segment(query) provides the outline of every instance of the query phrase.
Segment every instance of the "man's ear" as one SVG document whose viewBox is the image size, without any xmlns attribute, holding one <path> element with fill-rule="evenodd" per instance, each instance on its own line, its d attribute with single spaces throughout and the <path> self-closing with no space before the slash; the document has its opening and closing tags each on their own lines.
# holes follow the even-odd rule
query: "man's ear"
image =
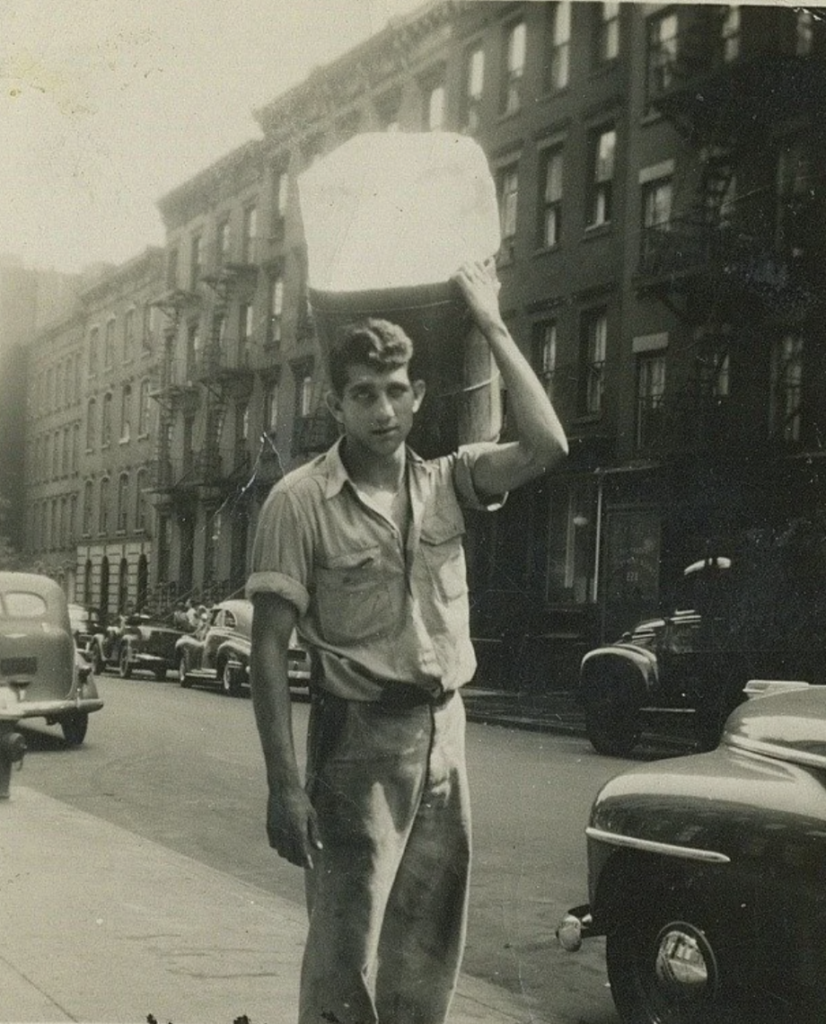
<svg viewBox="0 0 826 1024">
<path fill-rule="evenodd" d="M 327 405 L 331 413 L 338 423 L 343 423 L 343 416 L 340 396 L 332 389 L 327 392 L 325 397 Z"/>
<path fill-rule="evenodd" d="M 413 391 L 414 399 L 413 411 L 414 413 L 418 411 L 424 398 L 426 390 L 426 385 L 424 380 L 419 379 L 412 382 L 411 386 Z"/>
</svg>

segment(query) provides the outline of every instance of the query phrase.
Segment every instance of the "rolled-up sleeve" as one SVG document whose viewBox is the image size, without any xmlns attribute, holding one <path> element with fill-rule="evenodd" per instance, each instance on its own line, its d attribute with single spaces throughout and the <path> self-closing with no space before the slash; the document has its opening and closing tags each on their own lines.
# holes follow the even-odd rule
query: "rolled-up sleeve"
<svg viewBox="0 0 826 1024">
<path fill-rule="evenodd" d="M 478 510 L 495 511 L 503 506 L 507 498 L 507 492 L 493 497 L 487 496 L 483 497 L 477 492 L 473 482 L 473 467 L 475 462 L 483 453 L 496 448 L 495 442 L 480 442 L 461 446 L 453 457 L 454 461 L 453 471 L 454 485 L 461 504 L 465 507 Z"/>
<path fill-rule="evenodd" d="M 291 491 L 275 486 L 262 507 L 253 543 L 250 575 L 246 585 L 246 596 L 251 600 L 256 594 L 270 593 L 279 595 L 294 605 L 301 617 L 306 614 L 310 602 L 309 585 L 311 570 L 311 540 L 307 515 L 302 515 L 299 503 Z"/>
</svg>

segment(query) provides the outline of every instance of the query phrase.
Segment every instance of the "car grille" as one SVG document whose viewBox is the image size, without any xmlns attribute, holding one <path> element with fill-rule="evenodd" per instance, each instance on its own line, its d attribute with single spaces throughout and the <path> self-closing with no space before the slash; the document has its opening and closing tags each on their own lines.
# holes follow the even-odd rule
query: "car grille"
<svg viewBox="0 0 826 1024">
<path fill-rule="evenodd" d="M 28 657 L 20 657 L 16 658 L 10 658 L 0 659 L 0 675 L 6 676 L 27 675 L 34 675 L 37 671 L 37 659 Z"/>
</svg>

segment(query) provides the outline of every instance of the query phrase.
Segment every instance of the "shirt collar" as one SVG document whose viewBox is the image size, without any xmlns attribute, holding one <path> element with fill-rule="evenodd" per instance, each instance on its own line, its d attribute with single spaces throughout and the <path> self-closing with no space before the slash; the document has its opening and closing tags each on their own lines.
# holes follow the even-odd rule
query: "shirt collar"
<svg viewBox="0 0 826 1024">
<path fill-rule="evenodd" d="M 341 437 L 327 452 L 325 456 L 325 469 L 326 475 L 325 498 L 329 499 L 339 495 L 345 484 L 349 482 L 351 488 L 355 486 L 351 480 L 341 457 L 341 448 L 345 437 Z M 410 466 L 420 467 L 424 465 L 424 460 L 407 446 L 406 450 L 407 462 Z"/>
</svg>

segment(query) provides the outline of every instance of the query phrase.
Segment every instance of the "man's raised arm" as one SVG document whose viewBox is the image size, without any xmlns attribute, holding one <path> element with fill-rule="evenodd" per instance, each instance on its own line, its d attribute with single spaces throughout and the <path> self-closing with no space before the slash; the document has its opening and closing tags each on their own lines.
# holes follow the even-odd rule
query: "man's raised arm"
<svg viewBox="0 0 826 1024">
<path fill-rule="evenodd" d="M 517 440 L 491 449 L 475 460 L 473 471 L 474 486 L 479 493 L 489 495 L 501 494 L 541 475 L 568 452 L 568 444 L 564 430 L 543 387 L 504 324 L 498 301 L 499 283 L 492 263 L 473 262 L 463 265 L 454 277 L 474 318 L 476 326 L 488 342 L 508 393 L 508 410 L 516 425 Z"/>
</svg>

